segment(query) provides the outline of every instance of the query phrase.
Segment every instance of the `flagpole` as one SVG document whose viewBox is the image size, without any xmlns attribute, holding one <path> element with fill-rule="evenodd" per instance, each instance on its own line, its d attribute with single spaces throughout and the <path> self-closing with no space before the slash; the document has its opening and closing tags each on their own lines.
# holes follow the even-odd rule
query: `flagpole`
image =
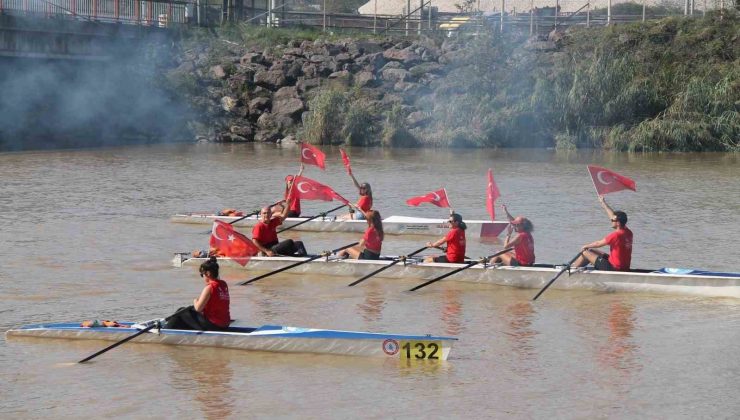
<svg viewBox="0 0 740 420">
<path fill-rule="evenodd" d="M 445 196 L 447 199 L 447 201 L 450 206 L 450 210 L 449 211 L 451 216 L 454 212 L 453 209 L 453 205 L 452 205 L 446 190 L 446 188 L 443 188 L 444 194 L 445 192 Z"/>
<path fill-rule="evenodd" d="M 597 192 L 597 197 L 601 196 L 600 195 L 594 181 L 594 177 L 592 176 L 590 170 L 589 172 L 588 167 L 587 165 L 587 170 L 592 180 L 592 184 L 594 187 L 596 194 Z"/>
</svg>

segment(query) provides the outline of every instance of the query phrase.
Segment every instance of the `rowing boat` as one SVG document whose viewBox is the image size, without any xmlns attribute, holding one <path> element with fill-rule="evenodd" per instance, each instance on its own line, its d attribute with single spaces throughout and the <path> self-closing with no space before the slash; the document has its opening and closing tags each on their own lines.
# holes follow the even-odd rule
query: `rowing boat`
<svg viewBox="0 0 740 420">
<path fill-rule="evenodd" d="M 602 271 L 586 268 L 574 268 L 555 283 L 553 287 L 561 289 L 578 289 L 613 292 L 638 292 L 681 295 L 740 298 L 740 273 L 722 273 L 683 269 L 635 270 L 628 272 Z M 533 267 L 513 267 L 478 264 L 453 275 L 446 280 L 539 289 L 565 266 L 537 265 Z M 359 278 L 393 262 L 393 257 L 379 260 L 357 260 L 330 258 L 321 258 L 283 272 L 287 274 L 311 274 Z M 397 279 L 402 278 L 433 279 L 461 266 L 461 264 L 439 263 L 424 263 L 417 259 L 409 259 L 404 263 L 396 264 L 376 276 Z M 276 270 L 299 261 L 306 261 L 305 257 L 252 257 L 245 267 L 228 258 L 219 258 L 219 265 L 244 269 L 257 272 Z M 205 258 L 191 258 L 187 253 L 176 253 L 173 262 L 173 266 L 199 266 Z"/>
<path fill-rule="evenodd" d="M 135 338 L 132 342 L 192 346 L 215 347 L 257 351 L 323 354 L 411 359 L 446 360 L 456 338 L 442 336 L 389 334 L 265 325 L 258 328 L 252 328 L 241 326 L 232 326 L 226 331 L 199 331 L 164 329 L 153 329 Z M 118 327 L 83 327 L 78 323 L 57 323 L 29 325 L 6 331 L 6 337 L 34 337 L 91 340 L 120 341 L 159 320 L 138 324 L 128 322 L 118 323 Z"/>
<path fill-rule="evenodd" d="M 450 230 L 446 219 L 438 219 L 401 216 L 391 216 L 382 220 L 384 233 L 396 235 L 426 235 L 443 236 Z M 321 232 L 363 232 L 367 227 L 367 222 L 363 220 L 341 220 L 335 217 L 327 216 L 314 219 L 304 223 L 308 218 L 302 217 L 285 219 L 283 227 L 287 228 L 302 223 L 294 230 Z M 258 221 L 258 216 L 244 218 L 233 216 L 219 216 L 214 214 L 196 213 L 178 214 L 171 217 L 171 221 L 177 223 L 212 225 L 214 220 L 220 220 L 228 223 L 236 221 L 233 226 L 253 227 Z M 468 227 L 465 234 L 469 236 L 496 237 L 507 227 L 507 221 L 465 220 Z"/>
</svg>

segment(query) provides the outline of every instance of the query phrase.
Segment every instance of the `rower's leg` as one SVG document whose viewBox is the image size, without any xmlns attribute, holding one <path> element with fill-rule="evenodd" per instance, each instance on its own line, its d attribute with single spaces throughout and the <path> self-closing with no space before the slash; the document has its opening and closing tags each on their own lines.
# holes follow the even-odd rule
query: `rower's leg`
<svg viewBox="0 0 740 420">
<path fill-rule="evenodd" d="M 588 264 L 594 264 L 599 255 L 599 254 L 591 250 L 586 250 L 581 252 L 581 254 L 572 265 L 574 267 L 582 267 Z"/>
<path fill-rule="evenodd" d="M 307 252 L 305 247 L 302 241 L 294 241 L 294 245 L 296 250 L 295 253 L 296 256 L 306 256 Z"/>
</svg>

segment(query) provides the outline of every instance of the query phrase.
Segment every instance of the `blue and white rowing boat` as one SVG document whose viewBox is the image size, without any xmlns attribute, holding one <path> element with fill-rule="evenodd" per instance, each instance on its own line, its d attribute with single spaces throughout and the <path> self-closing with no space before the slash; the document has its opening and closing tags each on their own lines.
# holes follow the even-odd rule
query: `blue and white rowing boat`
<svg viewBox="0 0 740 420">
<path fill-rule="evenodd" d="M 323 354 L 427 360 L 446 360 L 456 338 L 442 336 L 389 334 L 264 325 L 258 328 L 233 325 L 226 331 L 195 331 L 187 330 L 153 329 L 135 338 L 131 342 L 228 348 L 256 351 Z M 158 320 L 137 324 L 127 322 L 119 323 L 119 327 L 83 327 L 78 323 L 54 323 L 29 325 L 6 331 L 6 337 L 35 337 L 69 339 L 119 341 L 151 325 Z"/>
<path fill-rule="evenodd" d="M 609 292 L 635 292 L 695 296 L 740 298 L 740 273 L 727 273 L 685 269 L 636 270 L 628 272 L 601 271 L 590 268 L 573 268 L 552 286 L 557 289 L 580 289 Z M 492 284 L 525 288 L 540 289 L 565 266 L 539 264 L 533 267 L 517 267 L 495 266 L 478 264 L 449 277 L 444 281 L 455 281 Z M 337 259 L 332 257 L 317 259 L 281 273 L 289 275 L 314 274 L 328 276 L 339 276 L 357 279 L 394 262 L 393 256 L 378 260 L 367 260 Z M 402 264 L 397 264 L 377 274 L 377 278 L 401 278 L 432 279 L 461 267 L 461 264 L 439 263 L 424 263 L 416 258 L 411 258 Z M 273 271 L 307 259 L 303 257 L 251 257 L 246 267 L 228 258 L 218 258 L 221 266 L 260 272 Z M 176 253 L 172 264 L 177 267 L 187 266 L 198 267 L 206 258 L 193 258 L 184 253 Z"/>
</svg>

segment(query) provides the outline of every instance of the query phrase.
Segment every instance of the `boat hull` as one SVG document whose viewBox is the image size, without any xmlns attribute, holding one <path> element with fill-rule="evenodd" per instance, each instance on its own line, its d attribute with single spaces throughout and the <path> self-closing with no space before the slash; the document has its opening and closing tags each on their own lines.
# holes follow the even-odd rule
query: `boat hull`
<svg viewBox="0 0 740 420">
<path fill-rule="evenodd" d="M 446 219 L 434 219 L 398 216 L 392 216 L 383 220 L 384 233 L 394 235 L 422 235 L 443 236 L 450 230 Z M 313 219 L 294 228 L 298 231 L 329 232 L 363 232 L 367 227 L 367 222 L 363 220 L 339 220 L 332 217 Z M 505 229 L 509 222 L 502 221 L 466 220 L 467 229 L 466 235 L 474 237 L 496 237 Z M 171 217 L 171 221 L 177 223 L 212 225 L 215 219 L 229 223 L 240 219 L 240 217 L 226 216 L 219 216 L 211 214 L 204 214 L 192 213 L 190 214 L 178 214 Z M 233 226 L 248 227 L 254 226 L 258 220 L 255 215 L 235 222 Z M 285 218 L 282 228 L 290 227 L 305 221 L 308 218 Z"/>
<path fill-rule="evenodd" d="M 456 339 L 451 337 L 387 334 L 315 329 L 275 326 L 265 326 L 251 332 L 190 331 L 182 330 L 154 329 L 133 339 L 132 342 L 185 346 L 217 347 L 255 351 L 298 353 L 310 353 L 369 357 L 425 359 L 430 360 L 446 360 Z M 6 337 L 30 337 L 87 340 L 119 341 L 139 331 L 132 323 L 121 323 L 122 327 L 81 327 L 80 324 L 62 323 L 58 324 L 36 324 L 6 331 Z M 423 358 L 420 350 L 424 351 Z"/>
<path fill-rule="evenodd" d="M 740 276 L 729 272 L 725 275 L 692 275 L 655 272 L 619 272 L 588 269 L 575 269 L 561 275 L 552 287 L 559 289 L 577 289 L 612 292 L 635 292 L 700 296 L 740 298 Z M 476 265 L 446 278 L 444 281 L 454 281 L 480 283 L 538 289 L 542 287 L 561 270 L 563 266 L 545 267 L 514 267 Z M 280 274 L 311 274 L 359 278 L 391 263 L 390 260 L 371 261 L 367 260 L 355 260 L 327 259 L 321 258 L 285 271 Z M 461 267 L 461 264 L 425 263 L 414 261 L 406 264 L 399 263 L 377 274 L 376 277 L 395 279 L 403 278 L 430 279 L 437 277 Z M 245 267 L 228 258 L 219 258 L 219 265 L 245 269 L 257 272 L 276 270 L 306 259 L 295 257 L 252 257 Z M 176 266 L 198 266 L 206 260 L 202 258 L 191 258 L 184 254 L 176 254 L 172 264 Z"/>
</svg>

